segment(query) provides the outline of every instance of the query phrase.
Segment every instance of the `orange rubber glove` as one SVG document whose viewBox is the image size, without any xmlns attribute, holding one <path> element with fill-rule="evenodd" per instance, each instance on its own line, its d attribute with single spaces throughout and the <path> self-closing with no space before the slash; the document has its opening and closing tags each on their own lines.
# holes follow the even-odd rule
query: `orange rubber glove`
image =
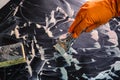
<svg viewBox="0 0 120 80">
<path fill-rule="evenodd" d="M 76 16 L 75 20 L 72 24 L 68 30 L 69 33 L 71 33 L 73 38 L 77 38 L 82 32 L 89 32 L 99 26 L 99 25 L 107 23 L 111 18 L 116 17 L 119 15 L 120 9 L 120 0 L 90 0 L 86 2 L 80 9 Z"/>
</svg>

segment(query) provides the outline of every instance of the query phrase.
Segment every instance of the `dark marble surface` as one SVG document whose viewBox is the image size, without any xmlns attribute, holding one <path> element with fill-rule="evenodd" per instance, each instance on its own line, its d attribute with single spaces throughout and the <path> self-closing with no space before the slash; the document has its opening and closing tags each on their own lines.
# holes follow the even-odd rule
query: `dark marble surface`
<svg viewBox="0 0 120 80">
<path fill-rule="evenodd" d="M 28 59 L 27 64 L 20 64 L 15 66 L 11 66 L 6 68 L 1 68 L 0 71 L 0 76 L 1 80 L 119 80 L 120 78 L 120 60 L 119 39 L 119 19 L 114 19 L 110 21 L 110 25 L 106 24 L 95 30 L 89 33 L 83 33 L 76 41 L 73 45 L 72 48 L 76 49 L 77 55 L 74 51 L 72 54 L 66 54 L 65 58 L 57 51 L 53 47 L 56 43 L 56 39 L 61 35 L 67 32 L 67 30 L 71 24 L 79 8 L 85 1 L 81 0 L 56 0 L 58 1 L 52 0 L 34 0 L 36 1 L 30 0 L 26 0 L 21 6 L 18 10 L 16 14 L 17 17 L 15 17 L 11 20 L 15 19 L 14 25 L 9 25 L 9 28 L 2 31 L 3 32 L 14 37 L 19 40 L 23 42 L 25 47 L 26 55 Z M 70 67 L 69 65 L 68 67 L 67 61 L 71 63 Z"/>
</svg>

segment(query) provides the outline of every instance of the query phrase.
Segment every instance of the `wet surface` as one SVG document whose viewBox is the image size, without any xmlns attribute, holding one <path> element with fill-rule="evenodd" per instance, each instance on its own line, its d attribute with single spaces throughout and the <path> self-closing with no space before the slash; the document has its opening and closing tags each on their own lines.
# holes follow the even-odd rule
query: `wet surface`
<svg viewBox="0 0 120 80">
<path fill-rule="evenodd" d="M 14 24 L 7 29 L 4 29 L 1 31 L 23 42 L 25 49 L 27 60 L 28 61 L 24 64 L 20 64 L 15 66 L 11 66 L 6 68 L 1 68 L 0 71 L 1 76 L 0 77 L 1 80 L 54 80 L 98 80 L 119 80 L 120 78 L 120 57 L 119 42 L 120 38 L 119 37 L 119 27 L 117 26 L 120 26 L 119 19 L 113 19 L 108 23 L 93 31 L 89 33 L 83 33 L 76 41 L 73 45 L 71 50 L 72 52 L 71 54 L 65 53 L 67 54 L 62 55 L 53 47 L 56 43 L 56 39 L 63 34 L 67 32 L 67 30 L 71 24 L 79 8 L 85 1 L 71 0 L 59 0 L 55 1 L 53 0 L 49 0 L 50 4 L 49 5 L 47 0 L 41 1 L 42 0 L 37 1 L 27 0 L 22 4 L 21 5 L 16 14 L 11 20 L 15 20 Z M 52 7 L 48 7 L 51 3 Z M 44 4 L 48 5 L 48 6 L 44 6 Z M 42 5 L 39 4 L 42 3 Z M 77 53 L 74 52 L 76 51 Z"/>
</svg>

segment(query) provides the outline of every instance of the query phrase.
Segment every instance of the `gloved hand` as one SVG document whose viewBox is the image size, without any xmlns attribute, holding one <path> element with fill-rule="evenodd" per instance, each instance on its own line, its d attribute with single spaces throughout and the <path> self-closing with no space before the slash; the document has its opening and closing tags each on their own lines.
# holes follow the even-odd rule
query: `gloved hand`
<svg viewBox="0 0 120 80">
<path fill-rule="evenodd" d="M 73 38 L 77 38 L 82 32 L 89 32 L 94 29 L 100 25 L 105 23 L 109 21 L 112 17 L 114 17 L 118 16 L 118 10 L 120 10 L 120 1 L 118 0 L 90 0 L 86 2 L 80 9 L 77 15 L 76 16 L 75 20 L 70 27 L 68 31 L 69 32 L 71 33 Z M 119 3 L 119 7 L 118 5 Z"/>
</svg>

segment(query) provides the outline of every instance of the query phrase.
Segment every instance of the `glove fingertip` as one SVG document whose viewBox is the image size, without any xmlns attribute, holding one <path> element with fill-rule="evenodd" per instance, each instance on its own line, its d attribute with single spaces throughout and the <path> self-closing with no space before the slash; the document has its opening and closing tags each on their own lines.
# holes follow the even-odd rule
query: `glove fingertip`
<svg viewBox="0 0 120 80">
<path fill-rule="evenodd" d="M 76 38 L 74 39 L 78 38 L 79 35 L 75 34 L 77 33 L 72 33 L 74 34 L 71 34 L 72 38 Z"/>
</svg>

